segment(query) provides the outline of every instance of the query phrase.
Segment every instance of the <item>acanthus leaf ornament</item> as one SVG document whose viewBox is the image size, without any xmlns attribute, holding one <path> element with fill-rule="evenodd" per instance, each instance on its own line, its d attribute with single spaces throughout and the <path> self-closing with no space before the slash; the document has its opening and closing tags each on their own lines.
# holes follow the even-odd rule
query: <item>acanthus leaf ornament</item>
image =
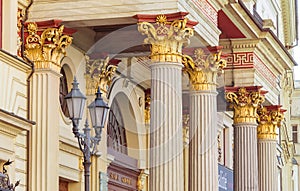
<svg viewBox="0 0 300 191">
<path fill-rule="evenodd" d="M 257 132 L 258 134 L 258 138 L 261 139 L 276 140 L 277 138 L 277 133 L 276 130 L 278 129 L 276 128 L 281 126 L 281 121 L 282 121 L 284 117 L 283 113 L 286 111 L 280 108 L 282 107 L 279 105 L 275 105 L 273 106 L 266 106 L 258 108 L 257 112 L 258 114 L 258 120 L 257 118 L 258 124 Z"/>
<path fill-rule="evenodd" d="M 142 34 L 148 36 L 144 40 L 144 44 L 151 44 L 151 53 L 150 57 L 153 62 L 177 62 L 181 63 L 182 51 L 182 47 L 189 44 L 189 38 L 194 35 L 194 30 L 187 25 L 188 21 L 188 18 L 178 19 L 168 21 L 168 15 L 157 15 L 155 23 L 143 22 L 138 22 L 138 31 Z"/>
<path fill-rule="evenodd" d="M 110 60 L 108 56 L 104 59 L 102 59 L 90 60 L 88 56 L 86 56 L 86 71 L 85 76 L 87 81 L 86 82 L 87 95 L 94 95 L 98 87 L 100 87 L 100 89 L 103 93 L 107 93 L 107 92 L 117 69 L 117 65 L 110 64 Z M 113 59 L 118 63 L 120 62 L 120 60 Z"/>
<path fill-rule="evenodd" d="M 52 27 L 54 28 L 39 29 L 38 24 L 34 23 L 27 23 L 27 31 L 28 35 L 25 42 L 25 49 L 24 54 L 31 60 L 35 63 L 35 69 L 51 69 L 59 73 L 60 69 L 60 61 L 62 57 L 66 54 L 65 48 L 72 43 L 72 37 L 64 33 L 64 27 L 62 24 L 59 28 Z"/>
<path fill-rule="evenodd" d="M 225 89 L 226 93 L 225 97 L 228 102 L 230 103 L 230 109 L 231 107 L 234 111 L 234 122 L 235 124 L 242 123 L 257 123 L 256 121 L 258 117 L 257 110 L 264 101 L 265 100 L 264 95 L 267 92 L 261 90 L 262 86 L 250 86 L 246 87 L 226 87 Z"/>
<path fill-rule="evenodd" d="M 200 48 L 199 48 L 194 51 L 194 60 L 191 56 L 185 55 L 183 55 L 182 60 L 182 62 L 184 66 L 183 72 L 187 74 L 188 74 L 190 81 L 191 86 L 191 90 L 216 90 L 217 82 L 216 84 L 217 75 L 221 74 L 223 72 L 223 68 L 226 67 L 226 61 L 222 56 L 222 51 L 217 48 L 216 50 L 208 52 Z"/>
</svg>

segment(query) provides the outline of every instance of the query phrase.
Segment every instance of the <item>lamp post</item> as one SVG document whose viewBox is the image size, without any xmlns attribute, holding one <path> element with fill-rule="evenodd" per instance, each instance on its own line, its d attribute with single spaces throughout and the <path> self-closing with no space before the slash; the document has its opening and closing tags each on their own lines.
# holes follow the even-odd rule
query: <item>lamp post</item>
<svg viewBox="0 0 300 191">
<path fill-rule="evenodd" d="M 98 89 L 95 100 L 88 107 L 93 127 L 95 132 L 95 136 L 91 138 L 90 132 L 91 130 L 87 121 L 87 119 L 84 126 L 83 133 L 79 132 L 79 122 L 82 118 L 84 108 L 86 100 L 86 97 L 83 95 L 78 87 L 79 83 L 77 81 L 75 77 L 72 84 L 73 86 L 70 93 L 65 96 L 66 101 L 70 116 L 69 118 L 72 120 L 73 126 L 72 130 L 74 135 L 78 140 L 79 147 L 82 152 L 84 156 L 83 167 L 84 165 L 85 185 L 85 191 L 89 191 L 89 179 L 90 175 L 91 155 L 96 153 L 96 147 L 99 143 L 101 139 L 101 134 L 105 124 L 106 118 L 109 108 L 107 104 L 103 100 L 101 96 L 100 87 Z"/>
</svg>

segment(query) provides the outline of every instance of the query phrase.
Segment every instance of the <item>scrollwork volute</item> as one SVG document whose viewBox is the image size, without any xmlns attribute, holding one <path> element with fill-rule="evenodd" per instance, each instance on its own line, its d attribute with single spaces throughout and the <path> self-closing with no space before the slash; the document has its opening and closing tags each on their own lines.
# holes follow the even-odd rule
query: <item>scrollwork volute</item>
<svg viewBox="0 0 300 191">
<path fill-rule="evenodd" d="M 284 116 L 283 113 L 285 110 L 280 109 L 281 106 L 267 106 L 259 108 L 258 108 L 257 112 L 259 117 L 258 116 L 257 122 L 258 120 L 258 126 L 257 131 L 259 140 L 260 139 L 271 139 L 276 140 L 277 138 L 277 134 L 276 132 L 277 128 L 281 126 L 281 122 Z"/>
<path fill-rule="evenodd" d="M 227 67 L 226 66 L 227 61 L 221 57 L 222 53 L 221 51 L 211 52 L 206 53 L 203 49 L 200 48 L 195 50 L 194 55 L 195 59 L 193 61 L 193 58 L 185 54 L 182 58 L 182 62 L 184 66 L 184 67 L 183 71 L 189 76 L 191 87 L 190 85 L 191 90 L 216 90 L 217 82 L 216 84 L 217 75 L 222 73 L 223 72 L 223 68 Z"/>
<path fill-rule="evenodd" d="M 86 85 L 87 95 L 94 95 L 97 90 L 99 86 L 101 91 L 102 92 L 106 94 L 112 81 L 112 80 L 117 69 L 116 65 L 109 64 L 109 56 L 104 59 L 91 60 L 86 55 L 86 71 L 85 75 L 86 81 Z"/>
<path fill-rule="evenodd" d="M 257 123 L 256 121 L 258 117 L 257 110 L 257 109 L 264 101 L 265 100 L 264 95 L 266 92 L 260 90 L 261 88 L 262 87 L 254 86 L 250 86 L 252 87 L 231 88 L 227 88 L 226 91 L 226 96 L 225 94 L 226 99 L 230 104 L 230 108 L 232 108 L 234 112 L 234 122 L 235 124 L 242 123 Z"/>
<path fill-rule="evenodd" d="M 27 28 L 28 35 L 25 42 L 25 49 L 24 54 L 31 60 L 35 63 L 35 69 L 50 69 L 54 70 L 59 73 L 60 69 L 60 61 L 62 57 L 66 54 L 65 48 L 72 43 L 72 37 L 63 33 L 65 27 L 62 25 L 58 28 L 49 28 L 45 29 L 40 33 L 37 23 L 28 23 Z"/>
<path fill-rule="evenodd" d="M 189 39 L 194 33 L 193 29 L 187 26 L 188 19 L 186 18 L 172 21 L 168 21 L 167 16 L 163 15 L 159 15 L 156 19 L 156 23 L 142 22 L 138 22 L 138 31 L 142 34 L 148 36 L 144 40 L 144 44 L 151 44 L 151 52 L 150 57 L 153 63 L 158 62 L 174 62 L 181 63 L 182 51 L 182 47 L 189 44 Z"/>
</svg>

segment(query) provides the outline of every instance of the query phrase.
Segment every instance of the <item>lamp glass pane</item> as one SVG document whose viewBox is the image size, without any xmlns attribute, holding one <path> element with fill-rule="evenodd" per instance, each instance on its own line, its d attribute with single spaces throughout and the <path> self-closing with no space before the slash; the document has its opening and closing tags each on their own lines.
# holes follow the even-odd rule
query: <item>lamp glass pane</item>
<svg viewBox="0 0 300 191">
<path fill-rule="evenodd" d="M 81 97 L 81 101 L 80 108 L 81 106 L 80 110 L 79 117 L 81 119 L 82 118 L 85 105 L 86 99 L 82 99 Z"/>
<path fill-rule="evenodd" d="M 100 107 L 97 107 L 96 110 L 97 114 L 96 125 L 97 126 L 101 127 L 102 126 L 102 122 L 103 112 L 104 108 Z"/>
<path fill-rule="evenodd" d="M 93 128 L 95 123 L 96 117 L 95 107 L 91 107 L 91 105 L 88 107 L 89 109 L 90 116 L 91 118 Z"/>
<path fill-rule="evenodd" d="M 104 127 L 106 120 L 108 109 L 109 108 L 104 108 L 102 119 L 101 124 L 102 127 Z"/>
<path fill-rule="evenodd" d="M 84 102 L 82 98 L 75 97 L 71 98 L 73 99 L 73 104 L 74 114 L 73 118 L 77 119 L 81 119 L 83 111 L 83 104 L 85 104 L 81 102 Z"/>
<path fill-rule="evenodd" d="M 73 100 L 71 99 L 66 99 L 68 109 L 70 118 L 73 118 L 74 116 L 73 104 Z"/>
</svg>

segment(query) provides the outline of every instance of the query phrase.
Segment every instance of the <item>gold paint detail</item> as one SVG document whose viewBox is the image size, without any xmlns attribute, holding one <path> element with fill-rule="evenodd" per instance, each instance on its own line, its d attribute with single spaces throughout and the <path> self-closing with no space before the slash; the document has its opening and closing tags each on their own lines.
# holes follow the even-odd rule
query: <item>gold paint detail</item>
<svg viewBox="0 0 300 191">
<path fill-rule="evenodd" d="M 21 48 L 22 44 L 21 35 L 22 23 L 24 19 L 25 13 L 25 9 L 18 8 L 17 15 L 17 35 L 18 33 L 17 42 L 17 51 L 19 56 L 21 56 Z"/>
<path fill-rule="evenodd" d="M 183 130 L 182 128 L 183 132 L 183 144 L 186 148 L 188 146 L 189 142 L 189 133 L 190 119 L 190 115 L 188 114 L 183 114 Z"/>
<path fill-rule="evenodd" d="M 258 116 L 257 112 L 257 108 L 263 103 L 265 99 L 263 95 L 262 95 L 260 91 L 251 91 L 249 92 L 243 87 L 238 89 L 238 92 L 227 92 L 225 98 L 226 96 L 226 100 L 230 103 L 230 108 L 233 108 L 234 112 L 234 116 L 233 116 L 235 125 L 236 124 L 241 123 L 257 123 L 256 121 Z"/>
<path fill-rule="evenodd" d="M 195 60 L 191 57 L 187 55 L 183 55 L 182 60 L 182 62 L 184 66 L 183 72 L 187 74 L 189 76 L 190 82 L 190 89 L 193 90 L 216 90 L 217 85 L 216 81 L 217 79 L 217 75 L 219 75 L 223 73 L 223 68 L 227 67 L 226 66 L 227 61 L 221 57 L 222 51 L 207 53 L 209 54 L 205 53 L 203 49 L 200 48 L 195 50 L 194 54 L 195 58 Z"/>
<path fill-rule="evenodd" d="M 281 126 L 281 122 L 284 116 L 281 112 L 280 108 L 272 109 L 274 110 L 269 110 L 265 107 L 264 107 L 257 109 L 258 116 L 259 116 L 257 120 L 258 122 L 258 126 L 257 131 L 258 135 L 258 139 L 261 139 L 276 140 L 278 134 L 276 133 L 277 127 L 279 127 Z"/>
<path fill-rule="evenodd" d="M 218 132 L 217 138 L 218 148 L 218 162 L 221 163 L 222 161 L 221 162 L 222 158 L 222 151 L 221 136 L 221 132 L 222 131 Z"/>
<path fill-rule="evenodd" d="M 145 172 L 145 170 L 141 170 L 141 172 L 139 176 L 138 175 L 137 185 L 137 189 L 140 191 L 144 189 L 145 187 L 147 175 Z"/>
<path fill-rule="evenodd" d="M 85 157 L 81 156 L 79 158 L 79 170 L 82 171 L 84 170 L 84 164 L 83 166 L 84 158 Z"/>
<path fill-rule="evenodd" d="M 94 95 L 99 87 L 100 87 L 101 92 L 106 94 L 107 93 L 110 86 L 115 73 L 117 69 L 117 66 L 109 64 L 109 56 L 104 59 L 100 59 L 92 60 L 86 55 L 86 71 L 85 75 L 86 81 L 86 91 L 87 95 Z"/>
<path fill-rule="evenodd" d="M 72 43 L 72 38 L 68 35 L 63 34 L 64 29 L 64 25 L 62 25 L 58 28 L 49 28 L 42 30 L 41 34 L 36 23 L 29 23 L 27 27 L 27 31 L 29 34 L 26 39 L 25 46 L 25 55 L 31 60 L 35 63 L 35 69 L 50 69 L 55 71 L 59 73 L 61 68 L 60 61 L 62 57 L 66 54 L 65 48 Z"/>
<path fill-rule="evenodd" d="M 150 112 L 151 96 L 150 92 L 148 93 L 146 93 L 145 96 L 145 108 L 144 113 L 145 123 L 148 124 L 150 123 L 150 117 L 151 119 Z"/>
<path fill-rule="evenodd" d="M 189 19 L 185 18 L 180 20 L 175 20 L 170 23 L 165 15 L 158 15 L 155 23 L 143 22 L 138 23 L 138 31 L 143 35 L 148 36 L 144 40 L 144 44 L 151 44 L 151 52 L 150 57 L 153 63 L 160 62 L 172 62 L 181 63 L 182 51 L 182 47 L 189 44 L 189 38 L 194 35 L 194 30 L 186 26 Z"/>
</svg>

